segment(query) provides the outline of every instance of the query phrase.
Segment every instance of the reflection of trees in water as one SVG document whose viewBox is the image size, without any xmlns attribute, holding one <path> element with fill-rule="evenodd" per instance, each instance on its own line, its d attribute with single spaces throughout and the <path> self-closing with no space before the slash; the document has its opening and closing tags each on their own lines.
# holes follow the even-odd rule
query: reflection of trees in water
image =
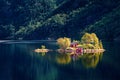
<svg viewBox="0 0 120 80">
<path fill-rule="evenodd" d="M 71 56 L 67 54 L 57 54 L 55 59 L 58 64 L 69 64 L 71 61 Z"/>
<path fill-rule="evenodd" d="M 57 71 L 55 67 L 51 64 L 50 63 L 45 57 L 41 57 L 40 55 L 36 55 L 34 54 L 33 56 L 27 55 L 23 53 L 24 54 L 15 55 L 15 60 L 14 58 L 15 62 L 13 68 L 14 72 L 13 70 L 13 77 L 14 79 L 12 80 L 56 80 L 57 75 Z"/>
<path fill-rule="evenodd" d="M 68 54 L 58 54 L 55 59 L 58 64 L 67 64 L 71 63 L 72 59 L 74 61 L 79 61 L 80 59 L 84 67 L 89 68 L 95 68 L 101 59 L 102 59 L 103 53 L 85 53 L 82 55 L 72 55 L 72 56 Z"/>
<path fill-rule="evenodd" d="M 95 68 L 96 67 L 98 63 L 102 58 L 103 53 L 96 53 L 92 54 L 93 53 L 89 54 L 84 54 L 81 58 L 82 64 L 87 68 Z"/>
<path fill-rule="evenodd" d="M 47 54 L 44 56 L 43 55 L 44 59 L 46 56 L 46 60 L 47 58 L 48 60 L 56 63 L 62 65 L 66 65 L 72 63 L 70 62 L 74 63 L 76 60 L 77 64 L 79 62 L 80 63 L 81 62 L 84 67 L 87 68 L 95 68 L 101 59 L 102 59 L 103 53 L 83 53 L 83 55 L 75 54 L 71 55 L 68 53 L 57 53 L 54 55 L 52 55 L 49 53 Z"/>
</svg>

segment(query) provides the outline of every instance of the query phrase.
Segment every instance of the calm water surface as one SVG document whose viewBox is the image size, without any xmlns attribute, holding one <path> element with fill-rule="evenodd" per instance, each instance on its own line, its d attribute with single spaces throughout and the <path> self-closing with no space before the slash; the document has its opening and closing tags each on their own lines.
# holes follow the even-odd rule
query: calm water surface
<svg viewBox="0 0 120 80">
<path fill-rule="evenodd" d="M 106 51 L 101 55 L 88 56 L 84 55 L 83 57 L 73 57 L 66 55 L 62 55 L 58 53 L 55 51 L 58 47 L 56 45 L 54 41 L 40 41 L 35 42 L 29 41 L 25 41 L 21 42 L 8 42 L 0 43 L 0 80 L 119 80 L 120 78 L 120 43 L 110 42 L 106 42 L 103 44 Z M 47 48 L 51 49 L 55 50 L 54 51 L 46 53 L 46 54 L 39 53 L 35 53 L 33 49 L 40 48 L 41 45 L 45 45 Z"/>
</svg>

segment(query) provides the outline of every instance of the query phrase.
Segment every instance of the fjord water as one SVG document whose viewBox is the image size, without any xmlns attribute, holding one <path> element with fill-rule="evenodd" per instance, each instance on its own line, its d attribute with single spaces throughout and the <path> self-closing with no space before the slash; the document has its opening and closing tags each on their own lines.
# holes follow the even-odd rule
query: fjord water
<svg viewBox="0 0 120 80">
<path fill-rule="evenodd" d="M 120 77 L 120 43 L 116 42 L 104 42 L 103 45 L 106 50 L 103 54 L 102 57 L 101 61 L 100 59 L 99 61 L 95 67 L 87 67 L 84 65 L 83 64 L 81 60 L 78 60 L 69 62 L 69 60 L 65 61 L 63 61 L 64 64 L 57 63 L 56 60 L 56 55 L 60 54 L 55 51 L 58 48 L 55 41 L 44 41 L 34 42 L 30 41 L 22 42 L 16 42 L 12 41 L 14 42 L 8 42 L 0 43 L 0 80 L 118 80 Z M 34 50 L 41 47 L 41 45 L 45 45 L 46 47 L 47 48 L 55 50 L 50 52 L 49 52 L 43 55 L 40 53 L 35 53 Z M 67 58 L 66 56 L 65 58 Z M 65 63 L 66 61 L 66 65 Z"/>
</svg>

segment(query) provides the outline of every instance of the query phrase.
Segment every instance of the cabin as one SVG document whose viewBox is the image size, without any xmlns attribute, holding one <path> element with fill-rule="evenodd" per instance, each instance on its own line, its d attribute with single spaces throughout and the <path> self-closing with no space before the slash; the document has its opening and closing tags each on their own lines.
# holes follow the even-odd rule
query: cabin
<svg viewBox="0 0 120 80">
<path fill-rule="evenodd" d="M 83 53 L 83 48 L 76 48 L 75 53 L 78 54 L 82 55 Z"/>
<path fill-rule="evenodd" d="M 72 42 L 70 45 L 70 47 L 75 48 L 80 44 L 77 42 Z"/>
</svg>

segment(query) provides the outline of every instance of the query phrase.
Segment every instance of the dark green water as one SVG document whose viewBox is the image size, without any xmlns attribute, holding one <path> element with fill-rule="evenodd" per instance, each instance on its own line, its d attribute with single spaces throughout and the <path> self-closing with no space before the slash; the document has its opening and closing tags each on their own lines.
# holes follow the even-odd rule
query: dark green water
<svg viewBox="0 0 120 80">
<path fill-rule="evenodd" d="M 120 76 L 120 43 L 111 42 L 103 43 L 104 47 L 106 50 L 103 54 L 100 60 L 96 59 L 93 60 L 98 60 L 97 65 L 94 61 L 92 66 L 88 60 L 84 60 L 84 58 L 80 59 L 73 59 L 75 58 L 70 59 L 70 57 L 65 55 L 61 55 L 67 59 L 63 60 L 59 54 L 60 53 L 55 52 L 55 51 L 47 53 L 43 56 L 40 54 L 34 52 L 34 49 L 39 48 L 40 48 L 41 45 L 46 45 L 47 48 L 56 50 L 55 49 L 57 48 L 55 42 L 47 42 L 43 41 L 39 42 L 16 42 L 0 43 L 0 80 L 119 80 Z M 88 64 L 84 62 L 86 61 L 89 63 Z M 59 61 L 61 58 L 61 62 L 59 62 Z M 95 66 L 94 64 L 96 64 Z"/>
</svg>

